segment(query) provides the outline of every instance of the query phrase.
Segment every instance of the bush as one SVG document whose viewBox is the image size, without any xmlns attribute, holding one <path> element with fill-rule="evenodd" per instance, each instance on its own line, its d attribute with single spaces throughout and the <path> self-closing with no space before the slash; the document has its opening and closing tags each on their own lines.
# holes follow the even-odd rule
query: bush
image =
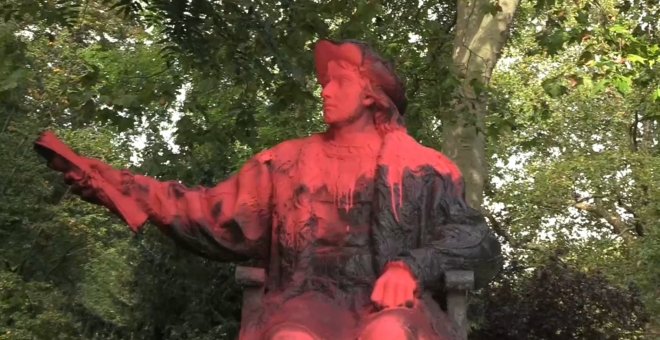
<svg viewBox="0 0 660 340">
<path fill-rule="evenodd" d="M 490 287 L 481 292 L 484 303 L 482 312 L 484 316 L 479 328 L 471 333 L 471 339 L 631 339 L 640 338 L 648 318 L 636 287 L 623 288 L 613 286 L 600 272 L 584 273 L 563 262 L 554 255 L 547 262 L 531 271 L 527 271 L 514 264 L 507 268 Z"/>
</svg>

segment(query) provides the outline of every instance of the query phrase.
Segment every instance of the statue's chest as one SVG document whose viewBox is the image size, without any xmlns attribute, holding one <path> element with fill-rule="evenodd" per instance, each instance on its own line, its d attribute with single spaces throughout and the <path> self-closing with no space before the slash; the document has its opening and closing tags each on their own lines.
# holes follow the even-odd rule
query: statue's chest
<svg viewBox="0 0 660 340">
<path fill-rule="evenodd" d="M 307 153 L 301 153 L 301 157 L 285 171 L 280 171 L 274 178 L 274 198 L 278 220 L 280 224 L 280 239 L 291 248 L 304 249 L 310 244 L 333 246 L 362 246 L 368 243 L 373 196 L 373 185 L 376 168 L 376 155 L 358 155 L 316 154 L 312 157 Z"/>
<path fill-rule="evenodd" d="M 347 210 L 355 203 L 356 196 L 362 199 L 365 195 L 359 192 L 367 190 L 368 185 L 373 182 L 376 173 L 377 161 L 377 155 L 363 152 L 338 152 L 334 149 L 328 150 L 311 150 L 316 152 L 302 153 L 296 171 L 301 184 L 309 188 L 310 192 L 315 193 L 316 199 L 330 199 L 340 208 Z M 323 197 L 323 193 L 327 193 L 330 197 Z"/>
</svg>

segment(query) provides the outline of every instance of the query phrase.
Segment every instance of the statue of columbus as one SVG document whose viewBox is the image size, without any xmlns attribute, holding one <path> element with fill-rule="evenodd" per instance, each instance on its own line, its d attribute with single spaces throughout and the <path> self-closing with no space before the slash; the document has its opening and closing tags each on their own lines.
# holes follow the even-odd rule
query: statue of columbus
<svg viewBox="0 0 660 340">
<path fill-rule="evenodd" d="M 362 42 L 319 40 L 314 49 L 317 79 L 322 87 L 323 116 L 328 128 L 325 132 L 285 142 L 257 154 L 235 174 L 212 188 L 187 188 L 177 182 L 165 182 L 113 168 L 103 162 L 76 154 L 50 132 L 45 132 L 35 144 L 36 150 L 46 158 L 50 167 L 64 173 L 65 179 L 83 199 L 107 207 L 137 232 L 148 220 L 182 246 L 205 257 L 221 261 L 261 260 L 267 270 L 262 312 L 243 325 L 242 339 L 453 339 L 452 324 L 430 295 L 442 288 L 444 272 L 455 269 L 474 271 L 477 286 L 484 286 L 501 267 L 500 245 L 480 214 L 465 203 L 463 178 L 456 165 L 441 153 L 421 145 L 408 135 L 403 122 L 407 101 L 404 87 L 391 65 Z"/>
</svg>

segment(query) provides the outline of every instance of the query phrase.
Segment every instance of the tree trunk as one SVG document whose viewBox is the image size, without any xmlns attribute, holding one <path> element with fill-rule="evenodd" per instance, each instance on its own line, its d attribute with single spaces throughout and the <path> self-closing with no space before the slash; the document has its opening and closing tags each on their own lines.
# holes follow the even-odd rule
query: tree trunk
<svg viewBox="0 0 660 340">
<path fill-rule="evenodd" d="M 442 116 L 443 136 L 443 152 L 457 163 L 464 176 L 466 184 L 466 198 L 469 205 L 479 208 L 483 200 L 484 187 L 487 179 L 487 167 L 485 151 L 485 138 L 484 119 L 487 110 L 485 88 L 489 82 L 492 72 L 507 38 L 519 0 L 500 0 L 493 3 L 492 0 L 457 0 L 457 17 L 453 53 L 454 71 L 459 83 L 451 110 Z"/>
</svg>

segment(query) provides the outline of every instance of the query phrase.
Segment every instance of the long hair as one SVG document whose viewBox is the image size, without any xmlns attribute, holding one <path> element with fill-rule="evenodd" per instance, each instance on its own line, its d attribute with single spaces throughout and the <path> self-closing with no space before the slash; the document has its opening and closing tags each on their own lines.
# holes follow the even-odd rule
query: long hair
<svg viewBox="0 0 660 340">
<path fill-rule="evenodd" d="M 375 126 L 380 135 L 383 136 L 388 133 L 397 130 L 405 130 L 404 118 L 395 104 L 389 96 L 382 91 L 378 86 L 373 84 L 369 81 L 367 81 L 363 90 L 365 96 L 370 96 L 374 99 L 374 103 L 368 109 L 372 111 Z"/>
<path fill-rule="evenodd" d="M 351 43 L 359 47 L 362 53 L 362 65 L 359 66 L 359 71 L 368 81 L 365 87 L 365 94 L 374 98 L 373 110 L 374 114 L 374 122 L 378 130 L 382 135 L 395 130 L 405 129 L 404 116 L 407 105 L 407 99 L 405 93 L 405 85 L 395 71 L 393 64 L 376 53 L 369 45 L 364 42 L 355 40 L 344 40 L 340 43 Z"/>
</svg>

